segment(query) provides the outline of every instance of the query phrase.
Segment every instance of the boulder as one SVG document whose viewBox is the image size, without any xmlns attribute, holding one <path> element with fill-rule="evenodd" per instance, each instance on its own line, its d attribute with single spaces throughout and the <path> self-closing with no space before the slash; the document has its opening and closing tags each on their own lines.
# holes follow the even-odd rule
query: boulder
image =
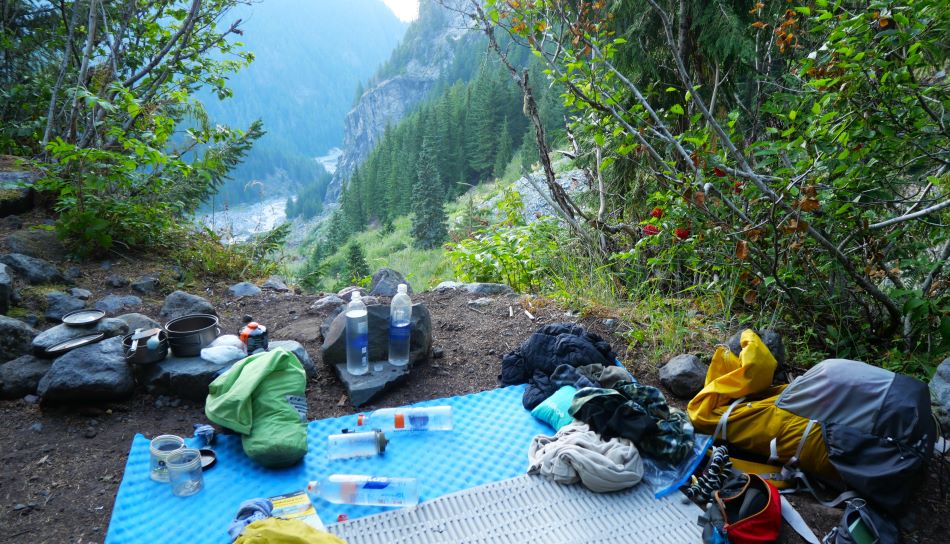
<svg viewBox="0 0 950 544">
<path fill-rule="evenodd" d="M 0 161 L 0 218 L 16 214 L 22 214 L 32 209 L 34 205 L 34 190 L 32 186 L 33 182 L 38 176 L 36 172 L 24 169 L 18 165 L 8 156 L 1 156 Z"/>
<path fill-rule="evenodd" d="M 302 318 L 291 322 L 277 330 L 270 330 L 270 338 L 275 339 L 292 339 L 304 342 L 315 342 L 319 340 L 321 332 L 321 318 L 311 317 L 313 318 Z"/>
<path fill-rule="evenodd" d="M 324 320 L 320 327 L 320 333 L 323 338 L 326 339 L 332 324 L 336 317 L 345 311 L 346 305 L 344 304 L 334 308 L 327 316 Z"/>
<path fill-rule="evenodd" d="M 121 338 L 110 338 L 100 342 L 75 349 L 54 360 L 49 370 L 39 383 L 37 392 L 45 401 L 58 402 L 94 402 L 120 400 L 131 396 L 134 388 L 134 382 L 132 372 L 124 357 Z"/>
<path fill-rule="evenodd" d="M 0 264 L 0 314 L 5 314 L 8 312 L 11 305 L 11 299 L 14 292 L 13 285 L 13 280 L 11 270 L 4 264 Z"/>
<path fill-rule="evenodd" d="M 763 342 L 776 360 L 780 369 L 784 367 L 786 358 L 785 349 L 781 337 L 777 332 L 766 329 L 761 331 L 753 329 L 760 337 Z M 741 344 L 740 342 L 742 329 L 727 340 L 726 344 L 733 353 L 737 356 L 741 353 Z"/>
<path fill-rule="evenodd" d="M 367 306 L 380 304 L 379 300 L 376 296 L 368 295 L 361 299 L 363 303 Z"/>
<path fill-rule="evenodd" d="M 212 304 L 204 298 L 181 291 L 175 291 L 166 297 L 162 308 L 159 315 L 161 319 L 167 321 L 190 314 L 204 314 L 217 315 L 217 314 Z"/>
<path fill-rule="evenodd" d="M 133 331 L 137 329 L 144 329 L 142 330 L 161 327 L 161 324 L 147 316 L 139 313 L 127 313 L 116 317 L 116 319 L 123 321 L 128 325 L 128 330 Z"/>
<path fill-rule="evenodd" d="M 265 289 L 281 292 L 289 292 L 290 289 L 283 280 L 283 279 L 277 276 L 271 276 L 260 288 Z"/>
<path fill-rule="evenodd" d="M 707 366 L 701 363 L 697 356 L 686 354 L 673 357 L 659 369 L 660 383 L 677 397 L 683 399 L 691 399 L 704 387 L 707 370 Z"/>
<path fill-rule="evenodd" d="M 124 311 L 141 307 L 142 301 L 139 297 L 132 295 L 127 295 L 123 296 L 110 294 L 96 302 L 94 305 L 95 308 L 103 311 L 108 315 L 114 315 Z"/>
<path fill-rule="evenodd" d="M 37 335 L 37 331 L 30 326 L 20 320 L 4 316 L 0 316 L 0 362 L 6 362 L 31 352 L 31 343 Z"/>
<path fill-rule="evenodd" d="M 12 233 L 5 239 L 5 245 L 10 252 L 50 261 L 62 262 L 68 257 L 67 249 L 57 237 L 54 231 L 50 230 L 31 228 Z"/>
<path fill-rule="evenodd" d="M 494 299 L 489 297 L 482 297 L 477 299 L 468 301 L 467 305 L 471 308 L 480 310 L 494 303 Z"/>
<path fill-rule="evenodd" d="M 249 282 L 241 282 L 231 286 L 228 290 L 231 295 L 236 297 L 249 296 L 255 296 L 261 294 L 262 290 L 254 284 Z"/>
<path fill-rule="evenodd" d="M 83 309 L 86 305 L 85 301 L 63 292 L 56 291 L 47 294 L 47 305 L 45 313 L 45 317 L 48 321 L 55 322 L 61 322 L 64 315 L 73 311 Z"/>
<path fill-rule="evenodd" d="M 133 290 L 142 294 L 148 294 L 156 291 L 160 283 L 158 275 L 148 274 L 141 277 L 131 284 Z"/>
<path fill-rule="evenodd" d="M 334 310 L 344 306 L 347 303 L 343 299 L 335 295 L 331 294 L 319 299 L 309 306 L 309 313 L 320 313 L 329 310 Z"/>
<path fill-rule="evenodd" d="M 104 332 L 107 338 L 128 334 L 129 328 L 125 321 L 113 318 L 104 318 L 91 327 L 76 327 L 63 324 L 57 325 L 35 336 L 31 341 L 32 350 L 38 355 L 42 355 L 45 349 L 70 339 L 98 332 Z"/>
<path fill-rule="evenodd" d="M 929 384 L 931 395 L 933 412 L 940 422 L 942 427 L 946 429 L 950 428 L 950 358 L 947 358 L 938 366 Z"/>
<path fill-rule="evenodd" d="M 342 289 L 336 295 L 346 302 L 350 302 L 353 292 L 359 291 L 361 297 L 366 297 L 366 292 L 363 288 L 356 286 L 350 286 Z"/>
<path fill-rule="evenodd" d="M 506 285 L 497 283 L 470 283 L 465 285 L 464 289 L 471 294 L 483 296 L 494 296 L 499 295 L 514 294 L 514 290 L 510 287 Z"/>
<path fill-rule="evenodd" d="M 70 295 L 84 301 L 89 299 L 92 295 L 91 291 L 85 289 L 79 288 L 72 288 L 68 291 Z"/>
<path fill-rule="evenodd" d="M 436 286 L 435 290 L 447 290 L 462 289 L 467 285 L 465 283 L 454 281 L 443 281 Z"/>
<path fill-rule="evenodd" d="M 170 353 L 166 359 L 150 365 L 141 365 L 136 367 L 136 375 L 150 393 L 166 395 L 197 401 L 204 401 L 208 394 L 208 386 L 219 375 L 231 367 L 232 363 L 222 365 L 209 362 L 197 356 L 193 357 L 176 357 Z"/>
<path fill-rule="evenodd" d="M 389 319 L 390 309 L 389 305 L 371 305 L 367 307 L 368 312 L 369 362 L 388 360 Z M 430 314 L 424 303 L 413 304 L 410 343 L 410 361 L 414 364 L 428 359 L 432 341 L 432 326 Z M 329 365 L 345 364 L 346 360 L 345 334 L 346 324 L 345 315 L 341 313 L 334 318 L 326 334 L 322 348 L 323 362 Z"/>
<path fill-rule="evenodd" d="M 410 372 L 410 365 L 400 367 L 392 365 L 387 361 L 370 363 L 370 372 L 358 377 L 347 372 L 345 362 L 335 364 L 333 368 L 347 391 L 350 404 L 357 408 L 369 402 L 380 393 L 390 389 L 407 379 Z M 377 365 L 381 368 L 376 370 Z"/>
<path fill-rule="evenodd" d="M 410 284 L 400 272 L 387 268 L 382 268 L 373 274 L 370 289 L 370 295 L 390 297 L 394 296 L 397 292 L 397 288 L 399 284 L 406 284 L 408 294 L 414 294 Z"/>
<path fill-rule="evenodd" d="M 71 282 L 76 280 L 82 277 L 83 275 L 82 269 L 77 266 L 73 266 L 66 269 L 64 273 L 65 279 Z"/>
<path fill-rule="evenodd" d="M 308 378 L 313 380 L 316 376 L 316 368 L 309 354 L 300 342 L 292 340 L 277 340 L 269 342 L 269 349 L 279 348 L 283 348 L 293 353 L 301 363 L 304 368 Z"/>
<path fill-rule="evenodd" d="M 31 355 L 24 355 L 0 366 L 0 398 L 10 399 L 23 397 L 35 393 L 39 382 L 52 366 L 52 361 L 39 359 Z"/>
<path fill-rule="evenodd" d="M 106 280 L 106 285 L 116 288 L 122 288 L 127 286 L 130 284 L 130 280 L 127 278 L 118 274 L 111 274 Z"/>
<path fill-rule="evenodd" d="M 61 283 L 65 281 L 64 276 L 57 267 L 47 261 L 21 254 L 16 253 L 12 253 L 1 256 L 0 261 L 16 271 L 16 273 L 24 277 L 30 284 Z"/>
</svg>

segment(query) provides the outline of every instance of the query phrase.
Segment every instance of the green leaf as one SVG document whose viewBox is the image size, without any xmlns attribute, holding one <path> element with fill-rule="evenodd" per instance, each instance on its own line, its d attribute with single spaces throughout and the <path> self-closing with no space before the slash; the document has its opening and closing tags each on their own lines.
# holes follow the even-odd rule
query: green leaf
<svg viewBox="0 0 950 544">
<path fill-rule="evenodd" d="M 677 104 L 675 104 L 670 108 L 670 112 L 676 115 L 682 115 L 685 113 L 681 105 Z"/>
<path fill-rule="evenodd" d="M 819 102 L 816 101 L 812 106 L 811 110 L 813 114 L 820 114 L 821 110 L 821 106 Z"/>
<path fill-rule="evenodd" d="M 791 110 L 788 114 L 788 118 L 793 121 L 796 119 L 797 115 L 797 111 L 795 110 Z"/>
</svg>

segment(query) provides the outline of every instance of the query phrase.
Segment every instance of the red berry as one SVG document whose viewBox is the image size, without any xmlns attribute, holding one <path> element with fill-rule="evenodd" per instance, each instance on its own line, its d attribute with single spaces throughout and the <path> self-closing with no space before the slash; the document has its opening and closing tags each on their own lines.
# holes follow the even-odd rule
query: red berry
<svg viewBox="0 0 950 544">
<path fill-rule="evenodd" d="M 689 230 L 685 228 L 676 228 L 674 232 L 675 236 L 679 238 L 680 239 L 684 240 L 688 238 L 690 234 Z"/>
<path fill-rule="evenodd" d="M 718 167 L 714 167 L 713 172 L 713 174 L 717 177 L 726 177 L 727 173 L 723 170 Z"/>
<path fill-rule="evenodd" d="M 656 207 L 651 211 L 650 215 L 655 218 L 660 218 L 662 217 L 664 212 L 661 208 L 657 207 Z"/>
<path fill-rule="evenodd" d="M 660 232 L 658 228 L 654 225 L 646 225 L 643 229 L 643 230 L 646 235 L 650 235 L 650 236 L 658 234 Z"/>
</svg>

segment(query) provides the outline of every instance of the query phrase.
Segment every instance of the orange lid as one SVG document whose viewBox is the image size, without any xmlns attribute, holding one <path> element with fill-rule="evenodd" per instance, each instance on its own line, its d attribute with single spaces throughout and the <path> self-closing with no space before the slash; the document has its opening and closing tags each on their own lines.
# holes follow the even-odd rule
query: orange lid
<svg viewBox="0 0 950 544">
<path fill-rule="evenodd" d="M 259 325 L 257 322 L 253 322 L 253 321 L 249 323 L 248 322 L 247 327 L 251 329 L 255 329 L 259 327 Z"/>
</svg>

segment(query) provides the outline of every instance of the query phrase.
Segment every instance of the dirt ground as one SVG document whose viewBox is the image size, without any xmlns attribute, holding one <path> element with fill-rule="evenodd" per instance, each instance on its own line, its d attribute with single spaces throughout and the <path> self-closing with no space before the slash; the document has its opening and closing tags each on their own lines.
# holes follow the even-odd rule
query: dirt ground
<svg viewBox="0 0 950 544">
<path fill-rule="evenodd" d="M 103 542 L 131 441 L 135 433 L 191 435 L 193 423 L 205 421 L 202 405 L 159 398 L 139 390 L 131 400 L 94 406 L 49 406 L 20 400 L 0 401 L 0 527 L 0 542 L 63 543 Z M 357 411 L 346 402 L 344 388 L 320 359 L 319 325 L 326 315 L 308 313 L 309 306 L 318 296 L 265 291 L 262 296 L 240 299 L 225 296 L 227 286 L 212 284 L 187 289 L 214 302 L 226 332 L 235 332 L 245 314 L 269 326 L 272 339 L 295 339 L 304 344 L 318 368 L 317 376 L 309 382 L 307 395 L 311 420 L 442 397 L 472 393 L 495 388 L 502 356 L 519 345 L 543 323 L 577 321 L 608 338 L 622 360 L 641 382 L 659 386 L 656 363 L 625 349 L 625 342 L 597 318 L 578 319 L 554 304 L 515 297 L 497 297 L 492 305 L 478 310 L 468 307 L 470 296 L 457 291 L 429 292 L 413 295 L 414 302 L 425 302 L 433 318 L 433 350 L 441 355 L 414 367 L 408 381 Z M 941 497 L 934 467 L 929 480 L 905 517 L 907 543 L 947 543 L 950 503 Z M 115 272 L 134 279 L 147 271 L 140 263 L 118 260 L 106 271 L 96 263 L 83 266 L 84 276 L 76 283 L 93 291 L 93 301 L 108 293 L 133 294 L 130 289 L 104 289 L 104 277 Z M 820 536 L 837 523 L 841 511 L 825 508 L 803 496 L 791 500 Z M 163 298 L 174 287 L 170 286 L 147 298 L 142 313 L 156 318 Z M 803 542 L 786 526 L 780 542 Z M 685 403 L 671 399 L 673 404 L 683 408 Z M 534 320 L 524 313 L 529 308 Z"/>
</svg>

